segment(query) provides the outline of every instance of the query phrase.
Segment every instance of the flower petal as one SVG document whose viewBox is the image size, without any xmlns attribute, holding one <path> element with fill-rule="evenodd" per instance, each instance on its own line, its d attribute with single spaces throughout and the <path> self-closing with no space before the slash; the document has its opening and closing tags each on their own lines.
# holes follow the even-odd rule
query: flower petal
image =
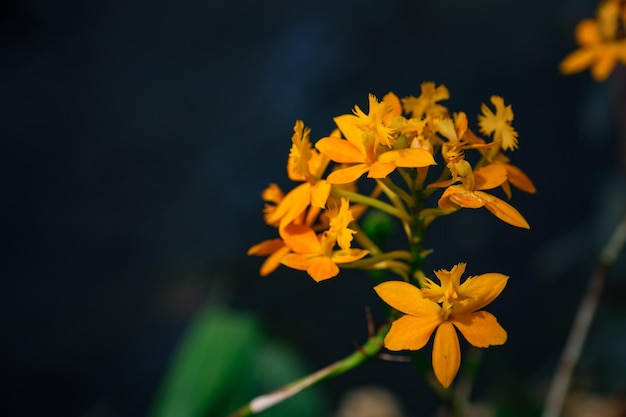
<svg viewBox="0 0 626 417">
<path fill-rule="evenodd" d="M 452 323 L 445 321 L 440 324 L 435 335 L 432 354 L 432 358 L 433 368 L 435 375 L 441 384 L 446 388 L 450 386 L 456 375 L 460 366 L 461 356 L 459 341 L 456 332 Z"/>
<path fill-rule="evenodd" d="M 311 263 L 311 260 L 314 256 L 308 254 L 294 253 L 289 253 L 282 258 L 280 262 L 284 265 L 288 267 L 293 269 L 306 271 L 309 267 Z"/>
<path fill-rule="evenodd" d="M 585 45 L 598 44 L 604 42 L 601 34 L 599 28 L 597 21 L 593 19 L 585 19 L 579 22 L 575 30 L 575 37 L 577 41 L 580 45 Z"/>
<path fill-rule="evenodd" d="M 409 315 L 405 315 L 394 321 L 389 331 L 384 340 L 384 344 L 386 348 L 393 351 L 406 350 L 418 350 L 424 347 L 428 341 L 432 333 L 441 322 L 440 316 L 417 317 Z"/>
<path fill-rule="evenodd" d="M 332 261 L 330 257 L 326 256 L 319 256 L 311 259 L 308 269 L 307 267 L 307 273 L 317 282 L 335 277 L 340 271 L 338 266 Z"/>
<path fill-rule="evenodd" d="M 384 163 L 386 162 L 379 162 L 377 161 L 372 164 L 369 170 L 368 174 L 368 178 L 384 178 L 396 169 L 396 164 L 390 162 Z"/>
<path fill-rule="evenodd" d="M 484 199 L 480 196 L 478 191 L 474 192 L 463 189 L 461 191 L 451 194 L 449 198 L 451 202 L 465 208 L 478 208 L 483 207 L 486 203 Z"/>
<path fill-rule="evenodd" d="M 303 225 L 290 224 L 279 232 L 287 246 L 291 248 L 295 252 L 305 254 L 318 254 L 322 252 L 321 245 L 317 236 L 311 228 Z"/>
<path fill-rule="evenodd" d="M 503 221 L 517 227 L 529 229 L 531 228 L 523 216 L 513 207 L 504 201 L 498 198 L 483 192 L 477 191 L 475 193 L 485 201 L 485 206 L 490 212 Z"/>
<path fill-rule="evenodd" d="M 348 250 L 344 250 L 332 251 L 331 258 L 336 264 L 352 262 L 360 259 L 366 256 L 370 252 L 362 249 L 349 249 Z"/>
<path fill-rule="evenodd" d="M 420 289 L 408 283 L 400 281 L 388 281 L 373 287 L 377 294 L 388 304 L 397 310 L 407 314 L 419 317 L 439 315 L 441 307 L 436 303 L 423 297 Z"/>
<path fill-rule="evenodd" d="M 355 146 L 361 153 L 361 154 L 365 155 L 365 148 L 363 144 L 363 137 L 364 131 L 358 127 L 359 121 L 359 117 L 351 114 L 346 114 L 335 117 L 333 120 L 336 124 L 348 142 Z"/>
<path fill-rule="evenodd" d="M 332 186 L 325 180 L 320 180 L 312 187 L 311 198 L 311 206 L 315 207 L 324 208 L 327 200 L 330 194 Z"/>
<path fill-rule="evenodd" d="M 281 238 L 266 240 L 250 247 L 246 255 L 252 255 L 265 256 L 269 255 L 273 253 L 277 250 L 285 246 L 285 244 Z"/>
<path fill-rule="evenodd" d="M 345 168 L 341 168 L 337 169 L 329 174 L 327 178 L 328 183 L 333 184 L 346 184 L 355 181 L 360 177 L 366 172 L 370 171 L 370 165 L 364 163 L 355 165 Z"/>
<path fill-rule="evenodd" d="M 454 310 L 454 314 L 461 314 L 476 311 L 491 303 L 502 292 L 508 281 L 509 276 L 499 273 L 487 273 L 472 277 L 468 277 L 459 288 L 459 295 L 464 298 L 456 302 Z"/>
<path fill-rule="evenodd" d="M 279 267 L 281 263 L 282 258 L 290 252 L 290 248 L 285 245 L 270 255 L 265 261 L 262 265 L 260 269 L 260 276 L 267 276 Z"/>
<path fill-rule="evenodd" d="M 351 143 L 345 140 L 334 137 L 328 137 L 318 140 L 315 145 L 316 149 L 333 161 L 340 163 L 358 163 L 365 162 L 365 154 L 359 149 Z"/>
<path fill-rule="evenodd" d="M 616 52 L 611 48 L 606 48 L 593 65 L 591 69 L 591 73 L 596 81 L 602 81 L 606 80 L 613 70 L 618 60 L 618 56 Z"/>
<path fill-rule="evenodd" d="M 563 74 L 567 75 L 580 72 L 591 66 L 597 54 L 597 48 L 593 47 L 588 47 L 586 48 L 581 48 L 572 52 L 563 59 L 559 65 L 559 71 Z"/>
<path fill-rule="evenodd" d="M 536 188 L 533 183 L 531 179 L 518 167 L 510 164 L 502 164 L 505 168 L 508 181 L 517 188 L 525 192 L 532 194 L 536 193 Z"/>
<path fill-rule="evenodd" d="M 412 167 L 410 168 L 424 167 L 432 165 L 437 165 L 431 153 L 423 149 L 413 148 L 408 148 L 406 149 L 401 149 L 385 152 L 378 156 L 378 161 L 383 162 L 392 162 L 399 167 Z"/>
<path fill-rule="evenodd" d="M 287 194 L 276 207 L 274 211 L 267 215 L 266 220 L 267 224 L 274 224 L 280 221 L 280 227 L 283 228 L 306 210 L 310 203 L 311 197 L 311 186 L 308 182 L 299 185 Z"/>
<path fill-rule="evenodd" d="M 507 333 L 498 322 L 495 316 L 485 311 L 457 315 L 453 313 L 450 318 L 454 324 L 470 344 L 476 347 L 483 348 L 495 345 L 501 345 L 505 343 L 507 339 Z"/>
<path fill-rule="evenodd" d="M 482 190 L 495 188 L 499 186 L 507 180 L 507 172 L 502 164 L 490 164 L 476 170 L 474 173 L 475 181 L 475 189 Z"/>
</svg>

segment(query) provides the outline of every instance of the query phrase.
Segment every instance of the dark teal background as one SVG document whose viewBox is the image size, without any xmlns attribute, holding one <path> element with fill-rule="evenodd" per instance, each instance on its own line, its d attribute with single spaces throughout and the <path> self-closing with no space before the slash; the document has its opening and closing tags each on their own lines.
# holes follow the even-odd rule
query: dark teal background
<svg viewBox="0 0 626 417">
<path fill-rule="evenodd" d="M 190 317 L 208 299 L 258 316 L 270 334 L 295 346 L 314 370 L 352 351 L 367 336 L 363 308 L 378 303 L 365 276 L 350 273 L 317 285 L 303 273 L 282 269 L 266 279 L 256 275 L 262 259 L 246 257 L 248 246 L 275 235 L 262 221 L 261 190 L 273 181 L 289 189 L 285 168 L 294 120 L 303 119 L 316 140 L 330 133 L 333 117 L 367 105 L 367 94 L 418 95 L 423 80 L 448 86 L 450 111 L 466 111 L 474 128 L 481 104 L 497 93 L 513 106 L 521 146 L 511 157 L 535 182 L 539 193 L 532 197 L 515 190 L 512 202 L 529 220 L 531 231 L 518 230 L 499 221 L 485 211 L 465 211 L 433 224 L 428 244 L 435 249 L 426 269 L 450 268 L 459 261 L 468 262 L 468 273 L 501 272 L 511 276 L 507 289 L 490 308 L 510 334 L 507 345 L 486 352 L 477 392 L 541 392 L 553 370 L 572 317 L 599 249 L 625 207 L 626 74 L 621 66 L 606 83 L 596 84 L 587 72 L 567 77 L 557 73 L 558 62 L 575 47 L 573 35 L 576 22 L 594 14 L 595 1 L 407 1 L 225 2 L 203 1 L 64 1 L 50 2 L 7 0 L 0 7 L 0 130 L 3 146 L 2 227 L 4 268 L 0 298 L 2 407 L 7 415 L 128 416 L 145 415 L 167 362 Z M 595 390 L 624 392 L 624 331 L 626 289 L 623 258 L 608 284 L 582 369 Z M 334 402 L 351 386 L 373 382 L 385 385 L 403 398 L 408 409 L 436 407 L 434 397 L 406 365 L 377 362 L 322 386 Z"/>
</svg>

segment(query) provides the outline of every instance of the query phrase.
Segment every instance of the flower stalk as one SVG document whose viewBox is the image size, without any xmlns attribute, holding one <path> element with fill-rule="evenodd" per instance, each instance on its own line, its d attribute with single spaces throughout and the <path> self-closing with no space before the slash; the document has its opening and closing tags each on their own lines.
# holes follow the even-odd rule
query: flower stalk
<svg viewBox="0 0 626 417">
<path fill-rule="evenodd" d="M 384 325 L 362 345 L 350 355 L 298 380 L 292 382 L 274 391 L 257 397 L 253 399 L 247 404 L 239 409 L 228 415 L 228 417 L 242 417 L 256 415 L 294 396 L 303 390 L 332 377 L 336 377 L 361 365 L 366 361 L 374 357 L 379 353 L 383 346 L 383 339 L 389 328 L 389 325 Z"/>
</svg>

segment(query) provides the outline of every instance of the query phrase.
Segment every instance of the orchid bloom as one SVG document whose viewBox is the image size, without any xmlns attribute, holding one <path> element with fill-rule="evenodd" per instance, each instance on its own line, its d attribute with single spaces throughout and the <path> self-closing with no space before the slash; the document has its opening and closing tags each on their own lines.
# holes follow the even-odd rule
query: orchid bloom
<svg viewBox="0 0 626 417">
<path fill-rule="evenodd" d="M 479 208 L 484 207 L 501 220 L 517 227 L 529 229 L 530 227 L 528 223 L 522 215 L 512 206 L 506 202 L 496 197 L 481 190 L 488 190 L 502 185 L 507 179 L 507 170 L 500 164 L 491 164 L 472 172 L 471 170 L 467 171 L 467 178 L 471 178 L 473 182 L 471 187 L 466 186 L 470 181 L 462 181 L 462 183 L 448 186 L 438 201 L 438 205 L 442 210 L 451 211 L 455 211 L 462 207 L 465 208 Z"/>
<path fill-rule="evenodd" d="M 505 106 L 503 98 L 495 95 L 489 98 L 496 110 L 495 115 L 484 102 L 481 107 L 482 114 L 478 116 L 478 121 L 481 133 L 488 135 L 493 133 L 494 137 L 494 142 L 500 143 L 503 150 L 513 150 L 518 147 L 518 134 L 511 125 L 514 116 L 511 105 Z"/>
<path fill-rule="evenodd" d="M 309 139 L 310 129 L 304 127 L 304 123 L 298 119 L 294 126 L 294 133 L 292 137 L 292 145 L 288 159 L 287 168 L 289 178 L 295 181 L 303 181 L 303 183 L 291 190 L 276 206 L 274 210 L 264 217 L 268 224 L 277 225 L 282 229 L 292 222 L 310 206 L 320 208 L 324 207 L 330 193 L 331 187 L 330 183 L 321 178 L 329 162 L 325 156 L 318 153 L 312 146 Z"/>
<path fill-rule="evenodd" d="M 398 167 L 424 167 L 436 164 L 431 153 L 426 150 L 412 147 L 397 149 L 392 148 L 396 140 L 392 135 L 393 129 L 385 126 L 383 122 L 387 113 L 396 114 L 393 106 L 384 101 L 379 103 L 374 96 L 370 94 L 370 115 L 365 115 L 357 105 L 353 115 L 348 114 L 336 117 L 334 120 L 345 139 L 330 137 L 323 138 L 316 143 L 315 147 L 332 161 L 350 165 L 336 170 L 328 174 L 327 181 L 331 184 L 345 184 L 353 182 L 367 172 L 369 178 L 385 178 Z"/>
<path fill-rule="evenodd" d="M 365 256 L 370 252 L 360 249 L 351 249 L 350 245 L 355 231 L 347 227 L 354 219 L 347 199 L 342 198 L 339 207 L 332 207 L 326 210 L 330 220 L 329 229 L 318 236 L 311 227 L 305 225 L 291 224 L 281 230 L 281 237 L 292 252 L 281 258 L 281 263 L 291 268 L 306 271 L 317 282 L 334 277 L 339 273 L 339 264 L 355 261 Z M 336 244 L 340 250 L 334 250 Z"/>
<path fill-rule="evenodd" d="M 450 97 L 448 89 L 443 85 L 436 87 L 434 82 L 425 82 L 420 85 L 421 93 L 419 97 L 408 96 L 402 99 L 403 107 L 406 113 L 411 114 L 413 118 L 420 119 L 424 116 L 433 113 L 441 114 L 446 112 L 446 108 L 436 102 L 443 100 L 447 100 Z"/>
<path fill-rule="evenodd" d="M 283 238 L 275 238 L 263 241 L 250 247 L 247 253 L 248 255 L 267 256 L 260 269 L 260 276 L 267 276 L 278 268 L 281 265 L 280 260 L 292 250 L 284 243 Z M 270 184 L 262 193 L 262 198 L 266 203 L 264 209 L 264 216 L 268 224 L 272 224 L 266 219 L 274 217 L 277 207 L 287 207 L 281 204 L 286 197 L 278 185 L 274 184 Z M 309 206 L 291 221 L 296 224 L 304 224 L 310 226 L 317 219 L 320 209 L 316 207 Z M 296 195 L 293 191 L 289 195 L 293 196 Z"/>
<path fill-rule="evenodd" d="M 400 281 L 388 281 L 378 285 L 373 289 L 388 305 L 405 314 L 393 322 L 383 342 L 386 348 L 393 351 L 408 350 L 418 350 L 424 347 L 433 333 L 435 333 L 432 354 L 432 361 L 434 373 L 439 382 L 446 388 L 451 385 L 459 369 L 461 360 L 460 345 L 456 330 L 460 332 L 471 345 L 481 348 L 505 344 L 508 335 L 493 315 L 481 309 L 493 301 L 503 291 L 509 277 L 499 273 L 489 273 L 467 278 L 461 285 L 459 280 L 466 268 L 466 263 L 459 263 L 449 271 L 443 269 L 435 272 L 440 285 L 429 279 L 425 280 L 424 287 L 420 289 L 408 283 Z"/>
<path fill-rule="evenodd" d="M 604 0 L 597 9 L 597 19 L 585 19 L 578 23 L 575 33 L 576 40 L 580 47 L 565 57 L 559 65 L 560 72 L 567 75 L 580 72 L 591 66 L 591 75 L 597 81 L 603 81 L 608 78 L 618 62 L 626 65 L 626 34 L 623 29 L 626 24 L 626 3 L 619 0 Z"/>
</svg>

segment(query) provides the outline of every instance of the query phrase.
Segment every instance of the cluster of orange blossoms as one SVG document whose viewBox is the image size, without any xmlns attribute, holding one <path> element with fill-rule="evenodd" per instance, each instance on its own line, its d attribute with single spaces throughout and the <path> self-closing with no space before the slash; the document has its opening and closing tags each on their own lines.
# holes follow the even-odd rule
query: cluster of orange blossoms
<svg viewBox="0 0 626 417">
<path fill-rule="evenodd" d="M 571 74 L 580 72 L 590 67 L 593 78 L 598 81 L 603 81 L 611 74 L 618 62 L 626 66 L 626 0 L 604 0 L 599 4 L 596 14 L 596 19 L 585 19 L 578 23 L 575 33 L 576 40 L 580 47 L 562 60 L 559 69 L 564 74 Z"/>
<path fill-rule="evenodd" d="M 391 92 L 380 100 L 370 94 L 368 113 L 356 105 L 352 113 L 333 118 L 338 129 L 312 144 L 309 130 L 301 120 L 295 123 L 287 165 L 288 177 L 299 184 L 286 193 L 273 183 L 263 193 L 265 222 L 277 229 L 279 236 L 250 247 L 248 254 L 267 257 L 260 270 L 262 276 L 268 275 L 281 265 L 306 272 L 317 282 L 336 277 L 342 268 L 390 270 L 404 279 L 387 281 L 374 287 L 377 294 L 394 309 L 405 314 L 393 322 L 384 342 L 388 350 L 415 350 L 423 348 L 434 331 L 433 368 L 437 378 L 445 388 L 452 383 L 460 365 L 460 346 L 455 327 L 471 345 L 478 347 L 503 344 L 508 336 L 495 317 L 481 309 L 495 299 L 505 287 L 508 277 L 498 273 L 490 273 L 468 278 L 461 285 L 460 278 L 466 267 L 462 262 L 449 270 L 434 271 L 440 285 L 425 277 L 419 266 L 428 252 L 421 246 L 427 226 L 438 217 L 452 214 L 462 208 L 485 208 L 500 220 L 519 228 L 529 228 L 527 221 L 514 207 L 491 192 L 499 187 L 510 200 L 512 186 L 529 193 L 535 193 L 535 186 L 521 169 L 511 164 L 506 152 L 518 148 L 518 134 L 512 126 L 513 110 L 501 97 L 491 96 L 493 108 L 483 103 L 478 120 L 479 132 L 490 140 L 482 139 L 468 127 L 468 118 L 464 112 L 451 113 L 440 102 L 449 98 L 448 88 L 428 82 L 422 84 L 420 96 L 400 98 Z M 411 249 L 385 252 L 364 233 L 357 222 L 369 209 L 381 210 L 403 223 Z M 375 184 L 368 194 L 359 193 L 357 184 L 364 176 Z M 427 202 L 439 189 L 443 189 L 435 206 L 427 206 Z M 474 163 L 465 157 L 469 151 L 475 152 Z M 439 164 L 435 180 L 429 179 Z M 354 239 L 362 248 L 352 248 Z"/>
</svg>

